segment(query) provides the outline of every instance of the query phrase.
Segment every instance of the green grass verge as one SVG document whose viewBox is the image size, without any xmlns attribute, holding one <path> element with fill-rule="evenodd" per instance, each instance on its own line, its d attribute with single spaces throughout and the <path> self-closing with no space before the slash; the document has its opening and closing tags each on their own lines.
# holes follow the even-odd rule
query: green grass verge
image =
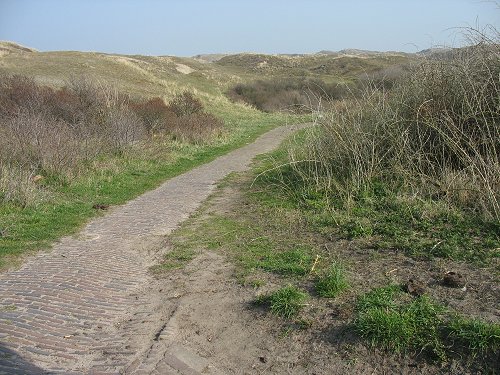
<svg viewBox="0 0 500 375">
<path fill-rule="evenodd" d="M 206 249 L 226 252 L 235 260 L 238 267 L 238 273 L 242 282 L 246 283 L 245 279 L 259 270 L 290 278 L 300 278 L 307 277 L 313 263 L 313 248 L 311 244 L 297 242 L 296 239 L 284 233 L 280 236 L 274 232 L 272 225 L 268 227 L 264 221 L 270 219 L 263 213 L 250 217 L 246 216 L 230 217 L 216 213 L 198 222 L 198 217 L 194 217 L 172 235 L 172 251 L 166 255 L 163 262 L 158 266 L 157 270 L 175 268 L 171 264 L 177 264 L 181 266 L 175 259 L 181 254 L 196 254 L 199 249 Z M 187 256 L 183 265 L 192 259 Z M 195 221 L 197 226 L 192 226 Z"/>
<path fill-rule="evenodd" d="M 374 185 L 372 189 L 361 196 L 348 208 L 321 213 L 314 218 L 318 227 L 324 233 L 337 233 L 348 239 L 365 238 L 377 249 L 395 249 L 403 251 L 408 255 L 417 258 L 429 259 L 435 257 L 463 260 L 476 263 L 487 263 L 500 256 L 500 222 L 488 222 L 470 213 L 461 212 L 443 202 L 416 200 L 396 192 L 389 192 L 379 185 Z"/>
</svg>

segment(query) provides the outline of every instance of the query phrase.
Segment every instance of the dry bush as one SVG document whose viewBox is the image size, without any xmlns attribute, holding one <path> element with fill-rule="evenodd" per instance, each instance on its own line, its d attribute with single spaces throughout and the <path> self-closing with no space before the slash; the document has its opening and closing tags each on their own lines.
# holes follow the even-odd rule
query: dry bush
<svg viewBox="0 0 500 375">
<path fill-rule="evenodd" d="M 47 195 L 40 187 L 35 180 L 33 173 L 18 167 L 6 165 L 0 163 L 0 202 L 11 202 L 23 207 L 33 206 L 43 201 Z"/>
<path fill-rule="evenodd" d="M 0 116 L 2 117 L 15 116 L 20 108 L 28 108 L 34 111 L 40 111 L 43 107 L 45 97 L 46 97 L 51 90 L 47 88 L 42 90 L 36 84 L 33 79 L 18 75 L 11 76 L 0 76 Z"/>
<path fill-rule="evenodd" d="M 57 90 L 37 85 L 33 79 L 20 76 L 2 76 L 0 80 L 0 132 L 2 136 L 0 140 L 0 162 L 19 166 L 26 170 L 54 174 L 62 173 L 67 174 L 82 160 L 88 160 L 102 154 L 115 152 L 144 138 L 145 134 L 143 121 L 128 108 L 129 99 L 108 86 L 86 80 L 73 80 L 65 88 Z"/>
<path fill-rule="evenodd" d="M 428 60 L 413 68 L 388 92 L 378 90 L 375 85 L 368 85 L 362 96 L 336 105 L 334 111 L 324 113 L 318 120 L 319 129 L 316 137 L 306 148 L 307 154 L 301 157 L 316 162 L 293 164 L 303 180 L 327 190 L 347 201 L 375 181 L 381 181 L 398 189 L 405 189 L 417 196 L 444 199 L 461 208 L 478 212 L 487 218 L 500 218 L 500 90 L 500 44 L 483 42 L 477 45 L 463 49 L 449 58 Z"/>
<path fill-rule="evenodd" d="M 177 95 L 167 104 L 160 98 L 154 98 L 144 102 L 130 102 L 129 107 L 146 123 L 146 128 L 150 134 L 171 134 L 176 138 L 185 142 L 196 143 L 204 143 L 219 135 L 223 127 L 223 122 L 212 115 L 205 112 L 201 101 L 188 91 Z"/>
<path fill-rule="evenodd" d="M 344 85 L 336 84 L 329 84 L 320 80 L 314 79 L 305 79 L 283 78 L 264 81 L 259 80 L 249 83 L 240 83 L 236 85 L 227 92 L 227 96 L 232 100 L 236 102 L 245 102 L 264 112 L 273 112 L 287 110 L 291 110 L 295 112 L 305 112 L 309 111 L 311 107 L 316 108 L 322 100 L 338 100 L 346 96 L 350 92 L 349 88 Z"/>
<path fill-rule="evenodd" d="M 128 146 L 138 142 L 144 139 L 146 130 L 142 123 L 141 119 L 131 110 L 127 107 L 120 108 L 113 108 L 107 115 L 106 123 L 104 128 L 106 129 L 108 143 L 111 148 L 117 151 L 121 150 Z"/>
<path fill-rule="evenodd" d="M 4 122 L 2 135 L 0 156 L 2 161 L 11 164 L 17 164 L 24 167 L 28 170 L 41 171 L 41 170 L 52 173 L 59 173 L 73 167 L 79 161 L 79 156 L 75 149 L 77 142 L 69 126 L 65 123 L 59 120 L 23 109 L 15 116 Z"/>
<path fill-rule="evenodd" d="M 150 134 L 170 134 L 175 138 L 184 142 L 200 144 L 208 142 L 220 135 L 223 128 L 223 122 L 212 115 L 204 112 L 202 102 L 190 92 L 185 92 L 177 95 L 166 105 L 161 98 L 154 98 L 145 102 L 134 103 L 130 103 L 130 108 L 139 116 L 143 119 Z"/>
<path fill-rule="evenodd" d="M 158 97 L 156 97 L 143 102 L 131 102 L 130 107 L 143 121 L 148 132 L 148 133 L 153 134 L 165 131 L 165 125 L 175 114 L 170 110 L 162 99 Z"/>
<path fill-rule="evenodd" d="M 184 92 L 177 95 L 168 103 L 168 108 L 179 117 L 187 116 L 203 112 L 203 103 L 190 92 Z"/>
<path fill-rule="evenodd" d="M 358 77 L 356 90 L 360 90 L 360 93 L 362 93 L 365 87 L 370 86 L 380 90 L 389 90 L 393 88 L 399 81 L 399 80 L 405 76 L 407 72 L 411 69 L 411 65 L 395 65 L 380 69 L 373 72 L 363 74 Z"/>
<path fill-rule="evenodd" d="M 211 114 L 202 112 L 175 118 L 173 121 L 168 124 L 168 132 L 181 141 L 198 144 L 202 144 L 220 135 L 223 128 L 223 122 Z"/>
</svg>

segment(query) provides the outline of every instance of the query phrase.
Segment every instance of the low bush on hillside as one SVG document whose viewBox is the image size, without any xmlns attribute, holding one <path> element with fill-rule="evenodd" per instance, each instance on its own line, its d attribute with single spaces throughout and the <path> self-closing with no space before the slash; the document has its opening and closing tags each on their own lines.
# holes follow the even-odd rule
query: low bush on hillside
<svg viewBox="0 0 500 375">
<path fill-rule="evenodd" d="M 202 143 L 220 134 L 223 128 L 223 122 L 214 116 L 205 112 L 201 101 L 188 91 L 177 95 L 167 104 L 160 98 L 154 98 L 144 102 L 139 102 L 131 103 L 130 106 L 135 113 L 142 119 L 149 134 L 157 134 L 166 133 L 183 142 L 198 143 Z"/>
<path fill-rule="evenodd" d="M 411 64 L 398 64 L 374 71 L 361 74 L 356 81 L 356 90 L 351 91 L 356 93 L 361 96 L 366 87 L 376 88 L 378 90 L 389 90 L 393 88 L 411 68 Z"/>
<path fill-rule="evenodd" d="M 55 89 L 39 85 L 33 79 L 17 75 L 0 77 L 0 200 L 30 204 L 37 185 L 29 181 L 37 175 L 54 176 L 69 176 L 78 174 L 80 169 L 96 158 L 106 155 L 119 155 L 126 150 L 147 148 L 154 140 L 154 135 L 163 135 L 183 142 L 205 143 L 221 132 L 223 125 L 222 121 L 204 111 L 201 101 L 188 92 L 175 96 L 167 105 L 160 97 L 144 101 L 133 100 L 109 86 L 87 80 L 72 80 L 66 87 Z"/>
<path fill-rule="evenodd" d="M 346 96 L 349 90 L 345 85 L 337 84 L 328 84 L 320 80 L 312 79 L 304 79 L 282 78 L 283 79 L 261 80 L 249 83 L 241 83 L 236 85 L 229 90 L 227 94 L 231 100 L 236 101 L 244 102 L 251 105 L 260 110 L 267 112 L 273 112 L 286 110 L 296 112 L 303 113 L 308 111 L 312 108 L 318 107 L 322 101 L 329 100 L 337 100 Z"/>
</svg>

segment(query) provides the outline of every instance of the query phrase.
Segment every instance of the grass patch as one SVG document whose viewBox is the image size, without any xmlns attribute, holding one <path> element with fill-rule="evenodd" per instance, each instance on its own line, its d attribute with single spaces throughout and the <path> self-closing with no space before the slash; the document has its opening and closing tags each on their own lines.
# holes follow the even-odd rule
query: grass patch
<svg viewBox="0 0 500 375">
<path fill-rule="evenodd" d="M 301 278 L 308 275 L 313 262 L 313 247 L 308 244 L 297 244 L 295 239 L 283 234 L 281 237 L 272 231 L 272 227 L 265 227 L 261 220 L 268 220 L 262 212 L 251 219 L 245 215 L 241 216 L 229 217 L 222 214 L 212 214 L 201 220 L 197 217 L 183 225 L 181 229 L 175 232 L 172 237 L 173 252 L 181 252 L 185 249 L 206 249 L 226 252 L 236 261 L 238 268 L 238 273 L 244 278 L 259 270 L 265 271 L 286 277 Z M 167 254 L 166 262 L 168 265 L 169 261 Z"/>
<path fill-rule="evenodd" d="M 433 301 L 426 295 L 414 298 L 403 292 L 400 286 L 395 285 L 377 288 L 359 297 L 356 308 L 357 314 L 354 324 L 356 331 L 373 345 L 395 352 L 426 352 L 441 360 L 445 360 L 453 355 L 464 354 L 474 357 L 479 355 L 492 356 L 497 353 L 500 346 L 500 325 L 496 323 L 489 323 L 476 319 L 467 319 L 453 313 L 443 306 Z"/>
<path fill-rule="evenodd" d="M 304 306 L 304 303 L 308 297 L 306 293 L 294 286 L 288 285 L 272 293 L 258 297 L 256 301 L 257 304 L 267 306 L 272 313 L 280 316 L 289 319 L 297 315 Z"/>
<path fill-rule="evenodd" d="M 481 354 L 486 354 L 490 352 L 499 352 L 500 348 L 500 324 L 496 323 L 487 323 L 478 319 L 469 319 L 462 317 L 456 316 L 447 324 L 448 339 L 452 341 L 454 346 L 470 352 L 474 355 Z"/>
<path fill-rule="evenodd" d="M 279 252 L 265 251 L 266 249 L 260 248 L 253 254 L 257 256 L 254 259 L 246 258 L 247 267 L 253 267 L 262 269 L 266 271 L 273 272 L 277 274 L 295 276 L 303 276 L 308 273 L 312 263 L 312 258 L 308 251 L 310 249 L 302 248 L 298 248 Z"/>
<path fill-rule="evenodd" d="M 158 265 L 152 268 L 153 272 L 158 272 L 165 271 L 182 268 L 188 263 L 195 257 L 197 253 L 194 249 L 182 247 L 177 247 L 165 255 L 162 262 Z"/>
<path fill-rule="evenodd" d="M 498 249 L 500 245 L 500 223 L 496 221 L 488 221 L 472 214 L 467 215 L 443 203 L 429 200 L 415 200 L 393 194 L 379 194 L 373 188 L 371 192 L 355 200 L 351 207 L 323 213 L 317 222 L 318 226 L 322 232 L 330 234 L 336 233 L 348 239 L 363 238 L 368 239 L 375 248 L 382 249 L 395 249 L 403 251 L 408 255 L 417 258 L 429 259 L 433 257 L 437 257 L 481 263 L 487 263 L 500 255 Z"/>
<path fill-rule="evenodd" d="M 370 192 L 366 193 L 355 200 L 350 208 L 344 212 L 340 210 L 331 214 L 330 223 L 326 222 L 322 229 L 328 231 L 328 224 L 336 224 L 334 229 L 343 236 L 350 239 L 357 238 L 369 238 L 373 246 L 380 249 L 398 249 L 413 257 L 429 259 L 433 257 L 437 257 L 486 263 L 492 259 L 499 256 L 498 248 L 500 244 L 500 223 L 496 221 L 488 221 L 474 215 L 467 215 L 443 203 L 430 200 L 414 200 L 401 195 L 390 193 L 378 184 L 373 187 Z"/>
<path fill-rule="evenodd" d="M 412 301 L 399 301 L 394 297 L 406 297 L 398 287 L 391 286 L 386 288 L 376 289 L 361 297 L 357 307 L 358 313 L 355 323 L 356 330 L 363 337 L 368 339 L 371 343 L 396 352 L 405 352 L 411 349 L 420 350 L 428 350 L 442 358 L 443 346 L 439 339 L 439 328 L 442 324 L 442 315 L 444 309 L 425 296 L 420 297 Z"/>
<path fill-rule="evenodd" d="M 329 298 L 334 298 L 349 287 L 344 267 L 340 263 L 335 262 L 325 271 L 319 276 L 315 283 L 315 288 L 316 292 L 320 297 Z"/>
</svg>

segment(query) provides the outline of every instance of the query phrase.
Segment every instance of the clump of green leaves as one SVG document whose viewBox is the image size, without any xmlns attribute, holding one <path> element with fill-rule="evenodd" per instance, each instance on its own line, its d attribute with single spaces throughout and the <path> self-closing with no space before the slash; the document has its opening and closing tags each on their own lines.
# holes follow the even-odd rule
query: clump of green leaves
<svg viewBox="0 0 500 375">
<path fill-rule="evenodd" d="M 329 298 L 333 298 L 349 287 L 344 267 L 339 263 L 333 263 L 324 273 L 320 275 L 316 281 L 315 285 L 315 289 L 318 295 L 322 297 Z"/>
<path fill-rule="evenodd" d="M 270 311 L 275 314 L 288 319 L 298 314 L 299 311 L 304 307 L 304 303 L 308 297 L 306 293 L 294 286 L 288 285 L 289 286 L 283 287 L 272 293 L 267 295 L 263 295 L 257 298 L 256 303 L 262 305 L 269 307 Z"/>
</svg>

